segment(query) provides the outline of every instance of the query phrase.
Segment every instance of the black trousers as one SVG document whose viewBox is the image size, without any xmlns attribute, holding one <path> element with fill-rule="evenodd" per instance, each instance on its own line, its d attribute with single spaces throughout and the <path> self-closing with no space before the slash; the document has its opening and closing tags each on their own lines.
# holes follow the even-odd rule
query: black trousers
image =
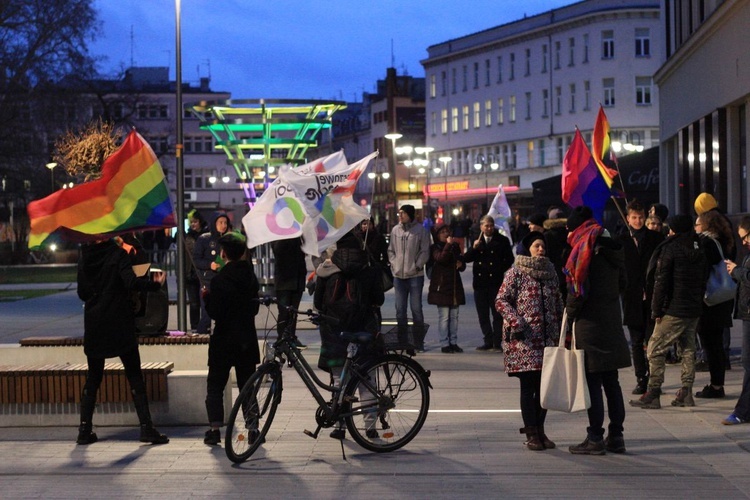
<svg viewBox="0 0 750 500">
<path fill-rule="evenodd" d="M 231 368 L 235 369 L 238 387 L 242 389 L 247 381 L 255 371 L 256 366 L 248 347 L 229 343 L 224 343 L 212 338 L 209 345 L 207 391 L 205 403 L 210 425 L 214 427 L 220 427 L 224 422 L 224 409 L 223 402 L 224 390 L 228 382 Z"/>
<path fill-rule="evenodd" d="M 520 403 L 523 422 L 525 427 L 534 427 L 543 426 L 546 418 L 547 411 L 541 407 L 540 401 L 541 371 L 531 371 L 527 372 L 520 372 L 513 375 L 520 379 Z"/>
<path fill-rule="evenodd" d="M 303 290 L 277 290 L 276 293 L 278 304 L 280 306 L 290 306 L 298 310 L 303 294 Z M 289 323 L 289 331 L 293 337 L 296 335 L 296 322 L 290 322 L 291 314 L 283 308 L 279 306 L 278 315 L 277 332 L 280 337 L 287 327 L 287 323 Z"/>
<path fill-rule="evenodd" d="M 723 386 L 725 381 L 726 359 L 726 355 L 723 338 L 724 334 L 724 327 L 709 324 L 701 320 L 698 332 L 702 346 L 704 350 L 709 367 L 710 377 L 710 383 L 715 386 Z"/>
<path fill-rule="evenodd" d="M 141 369 L 141 362 L 138 347 L 124 354 L 119 356 L 122 363 L 131 389 L 134 394 L 146 394 L 145 384 Z M 105 358 L 99 358 L 87 357 L 88 369 L 88 373 L 84 388 L 84 393 L 95 396 L 101 384 L 104 374 Z"/>
<path fill-rule="evenodd" d="M 475 305 L 481 330 L 484 338 L 484 345 L 497 348 L 501 348 L 502 332 L 502 325 L 503 319 L 500 313 L 496 311 L 494 304 L 498 289 L 492 287 L 488 288 L 474 288 Z"/>
</svg>

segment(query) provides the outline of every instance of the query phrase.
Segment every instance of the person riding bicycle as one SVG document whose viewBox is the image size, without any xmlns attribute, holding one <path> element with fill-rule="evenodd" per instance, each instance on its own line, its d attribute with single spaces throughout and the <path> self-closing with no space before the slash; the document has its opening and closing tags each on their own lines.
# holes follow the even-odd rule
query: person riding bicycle
<svg viewBox="0 0 750 500">
<path fill-rule="evenodd" d="M 347 354 L 348 342 L 340 337 L 342 331 L 367 332 L 376 335 L 380 327 L 376 311 L 384 303 L 384 294 L 381 283 L 380 271 L 369 265 L 368 253 L 363 247 L 363 240 L 351 231 L 337 242 L 337 247 L 331 258 L 319 265 L 316 271 L 318 281 L 316 287 L 314 297 L 314 306 L 318 311 L 337 320 L 337 325 L 324 321 L 320 324 L 321 349 L 317 367 L 330 373 L 334 382 L 338 383 Z M 345 433 L 342 423 L 330 433 L 333 439 L 344 439 Z M 366 354 L 361 348 L 357 355 Z M 374 428 L 368 430 L 376 433 Z M 341 312 L 348 308 L 347 313 Z"/>
</svg>

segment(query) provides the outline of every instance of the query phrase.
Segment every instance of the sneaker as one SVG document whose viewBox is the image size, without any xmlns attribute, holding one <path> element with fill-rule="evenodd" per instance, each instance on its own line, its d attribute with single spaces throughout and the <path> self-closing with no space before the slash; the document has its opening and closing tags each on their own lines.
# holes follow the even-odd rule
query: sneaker
<svg viewBox="0 0 750 500">
<path fill-rule="evenodd" d="M 716 389 L 712 385 L 708 384 L 700 391 L 696 392 L 695 397 L 702 398 L 716 398 L 716 399 L 725 397 L 725 392 L 723 387 Z"/>
<path fill-rule="evenodd" d="M 661 389 L 649 389 L 646 393 L 642 395 L 639 399 L 635 400 L 630 400 L 629 403 L 631 406 L 638 407 L 646 409 L 661 409 L 660 399 Z"/>
<path fill-rule="evenodd" d="M 298 349 L 303 350 L 307 349 L 308 346 L 302 343 L 296 335 L 294 338 L 293 336 L 292 342 Z"/>
<path fill-rule="evenodd" d="M 720 422 L 724 425 L 736 425 L 740 424 L 747 423 L 747 421 L 739 418 L 733 413 L 727 417 Z"/>
<path fill-rule="evenodd" d="M 341 428 L 339 429 L 335 429 L 331 432 L 329 436 L 334 439 L 340 440 L 344 440 L 346 435 L 346 433 L 345 429 Z"/>
<path fill-rule="evenodd" d="M 595 442 L 589 440 L 587 437 L 581 444 L 569 447 L 569 451 L 573 454 L 590 455 L 602 455 L 606 454 L 605 444 L 603 440 Z"/>
<path fill-rule="evenodd" d="M 608 436 L 604 441 L 604 446 L 605 450 L 610 452 L 615 453 L 621 454 L 626 452 L 624 440 L 623 436 Z"/>
<path fill-rule="evenodd" d="M 373 439 L 378 438 L 379 436 L 379 434 L 377 430 L 373 428 L 371 429 L 367 429 L 366 432 L 366 437 Z"/>
<path fill-rule="evenodd" d="M 692 393 L 692 387 L 683 387 L 677 391 L 675 399 L 671 403 L 672 406 L 681 407 L 690 407 L 695 406 L 695 404 Z"/>
<path fill-rule="evenodd" d="M 165 435 L 161 433 L 157 430 L 151 425 L 142 425 L 140 429 L 140 442 L 147 442 L 153 444 L 165 444 L 169 443 L 169 438 Z"/>
<path fill-rule="evenodd" d="M 441 348 L 441 352 L 444 353 L 454 353 L 452 346 L 446 346 Z"/>
<path fill-rule="evenodd" d="M 494 349 L 492 345 L 489 345 L 485 344 L 476 348 L 477 351 L 488 352 L 493 350 Z"/>
<path fill-rule="evenodd" d="M 211 445 L 217 445 L 221 443 L 220 430 L 218 429 L 209 429 L 205 434 L 204 440 L 204 444 Z"/>
<path fill-rule="evenodd" d="M 462 353 L 464 352 L 462 348 L 455 344 L 453 344 L 449 346 L 452 350 L 452 352 L 457 353 Z"/>
</svg>

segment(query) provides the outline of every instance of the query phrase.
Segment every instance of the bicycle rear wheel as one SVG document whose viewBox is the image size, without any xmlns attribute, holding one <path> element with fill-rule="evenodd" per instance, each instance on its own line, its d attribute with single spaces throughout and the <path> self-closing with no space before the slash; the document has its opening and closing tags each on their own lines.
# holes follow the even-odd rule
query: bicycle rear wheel
<svg viewBox="0 0 750 500">
<path fill-rule="evenodd" d="M 241 463 L 247 460 L 265 440 L 266 435 L 275 415 L 281 396 L 282 380 L 280 367 L 275 363 L 267 363 L 260 366 L 243 387 L 231 410 L 228 420 L 225 435 L 225 451 L 228 458 L 235 463 Z"/>
<path fill-rule="evenodd" d="M 364 448 L 376 452 L 389 452 L 401 448 L 413 439 L 421 429 L 427 417 L 430 400 L 428 376 L 420 365 L 415 361 L 402 355 L 390 354 L 366 363 L 363 367 L 357 370 L 361 375 L 350 380 L 345 390 L 345 400 L 350 402 L 343 411 L 355 413 L 345 418 L 347 427 L 353 439 Z M 376 390 L 375 394 L 368 384 Z"/>
</svg>

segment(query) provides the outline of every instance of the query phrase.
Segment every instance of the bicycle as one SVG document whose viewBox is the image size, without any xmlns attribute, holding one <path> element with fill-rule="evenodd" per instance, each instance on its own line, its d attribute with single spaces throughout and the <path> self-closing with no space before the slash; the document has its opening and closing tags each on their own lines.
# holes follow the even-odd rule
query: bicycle
<svg viewBox="0 0 750 500">
<path fill-rule="evenodd" d="M 338 384 L 327 384 L 319 379 L 296 345 L 290 332 L 285 330 L 277 340 L 268 346 L 265 360 L 242 388 L 230 412 L 225 433 L 225 450 L 228 458 L 235 463 L 243 463 L 263 444 L 282 398 L 283 386 L 282 365 L 285 363 L 294 368 L 319 406 L 314 414 L 318 428 L 313 432 L 305 430 L 305 434 L 316 439 L 322 428 L 329 428 L 343 421 L 355 442 L 366 449 L 375 452 L 390 452 L 405 446 L 418 434 L 427 417 L 430 400 L 430 374 L 418 362 L 400 352 L 415 347 L 404 340 L 386 339 L 381 342 L 385 353 L 365 358 L 356 356 L 359 346 L 373 341 L 373 336 L 366 332 L 343 332 L 341 337 L 349 343 L 347 356 Z M 313 324 L 334 320 L 311 310 L 299 311 L 293 308 L 287 308 L 291 315 L 289 324 L 294 324 L 298 314 L 305 314 Z M 258 301 L 268 308 L 277 301 L 272 297 L 263 297 Z M 332 394 L 330 400 L 324 398 L 319 388 Z M 267 341 L 270 329 L 265 333 Z"/>
</svg>

